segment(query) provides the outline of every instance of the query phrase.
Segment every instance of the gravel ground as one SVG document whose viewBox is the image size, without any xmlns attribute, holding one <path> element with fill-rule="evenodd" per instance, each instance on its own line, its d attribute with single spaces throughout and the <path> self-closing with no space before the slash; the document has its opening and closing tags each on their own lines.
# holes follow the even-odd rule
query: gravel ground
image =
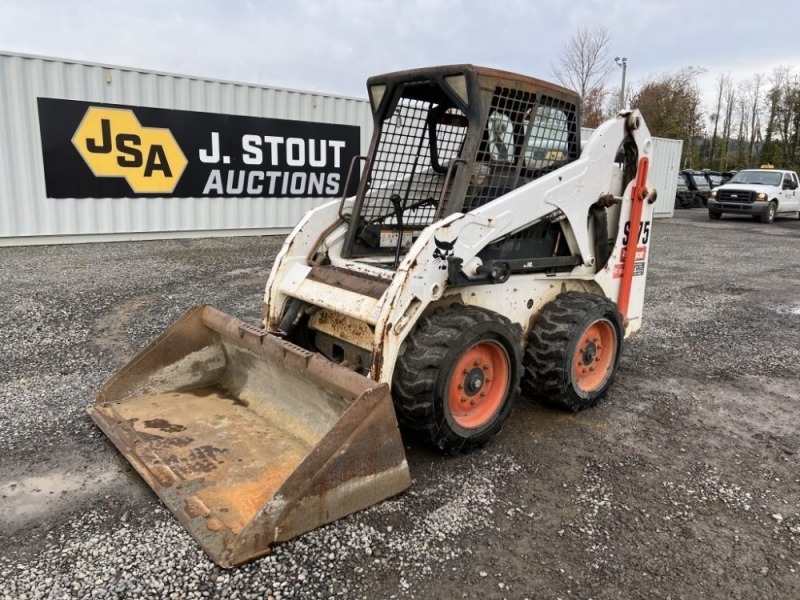
<svg viewBox="0 0 800 600">
<path fill-rule="evenodd" d="M 503 432 L 485 448 L 468 456 L 449 458 L 428 451 L 409 435 L 405 441 L 415 484 L 406 494 L 277 547 L 273 555 L 228 572 L 215 567 L 83 411 L 99 385 L 133 353 L 191 305 L 207 302 L 254 324 L 259 320 L 263 285 L 281 240 L 264 237 L 0 249 L 0 357 L 0 598 L 376 598 L 687 599 L 800 599 L 800 342 L 800 219 L 779 219 L 771 226 L 733 217 L 710 223 L 702 210 L 691 210 L 655 223 L 643 331 L 626 345 L 618 381 L 605 402 L 581 414 L 564 414 L 521 399 Z"/>
</svg>

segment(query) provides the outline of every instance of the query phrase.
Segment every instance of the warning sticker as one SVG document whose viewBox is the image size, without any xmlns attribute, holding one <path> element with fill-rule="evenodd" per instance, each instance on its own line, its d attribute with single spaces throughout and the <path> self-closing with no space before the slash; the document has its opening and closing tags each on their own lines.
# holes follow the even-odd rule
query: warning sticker
<svg viewBox="0 0 800 600">
<path fill-rule="evenodd" d="M 635 262 L 634 265 L 633 276 L 639 276 L 644 274 L 645 268 L 645 261 Z M 618 263 L 614 265 L 614 269 L 613 278 L 621 278 L 623 274 L 624 267 L 624 263 Z"/>
<path fill-rule="evenodd" d="M 645 261 L 647 254 L 647 246 L 637 246 L 635 254 L 635 261 Z M 627 248 L 623 246 L 621 253 L 621 262 L 625 261 L 627 253 Z"/>
</svg>

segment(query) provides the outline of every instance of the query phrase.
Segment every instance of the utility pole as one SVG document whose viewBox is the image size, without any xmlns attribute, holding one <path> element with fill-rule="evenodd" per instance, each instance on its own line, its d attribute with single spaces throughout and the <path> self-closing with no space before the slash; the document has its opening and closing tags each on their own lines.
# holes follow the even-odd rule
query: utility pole
<svg viewBox="0 0 800 600">
<path fill-rule="evenodd" d="M 620 110 L 624 109 L 626 105 L 625 100 L 625 85 L 626 81 L 627 57 L 616 57 L 615 60 L 617 66 L 622 68 L 622 80 L 620 92 Z"/>
</svg>

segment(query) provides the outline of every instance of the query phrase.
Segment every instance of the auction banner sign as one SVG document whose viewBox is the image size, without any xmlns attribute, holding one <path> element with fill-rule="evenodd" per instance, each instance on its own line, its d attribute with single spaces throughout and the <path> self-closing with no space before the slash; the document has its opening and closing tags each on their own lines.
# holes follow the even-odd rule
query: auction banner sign
<svg viewBox="0 0 800 600">
<path fill-rule="evenodd" d="M 360 128 L 355 126 L 97 103 L 38 97 L 38 107 L 47 197 L 52 198 L 208 197 L 335 197 L 342 195 L 351 160 L 360 153 Z"/>
</svg>

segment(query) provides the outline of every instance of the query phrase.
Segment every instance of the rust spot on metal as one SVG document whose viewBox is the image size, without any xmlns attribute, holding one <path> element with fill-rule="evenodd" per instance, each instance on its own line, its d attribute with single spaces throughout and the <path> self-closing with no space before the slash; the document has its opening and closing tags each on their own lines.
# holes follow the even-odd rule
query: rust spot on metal
<svg viewBox="0 0 800 600">
<path fill-rule="evenodd" d="M 157 446 L 162 447 L 167 447 L 171 446 L 178 447 L 184 447 L 189 445 L 194 442 L 194 438 L 179 436 L 181 437 L 162 437 L 158 438 Z"/>
<path fill-rule="evenodd" d="M 180 425 L 171 423 L 163 419 L 148 419 L 143 422 L 143 424 L 146 428 L 159 430 L 170 433 L 174 433 L 184 431 L 187 427 Z"/>
<path fill-rule="evenodd" d="M 183 477 L 189 478 L 198 476 L 200 474 L 207 474 L 212 472 L 225 462 L 222 458 L 229 450 L 220 448 L 209 445 L 198 446 L 193 448 L 185 455 L 169 455 L 165 457 L 165 461 L 171 466 L 174 471 Z M 179 445 L 179 447 L 187 447 L 187 445 Z"/>
<path fill-rule="evenodd" d="M 153 464 L 150 469 L 155 478 L 160 485 L 166 488 L 171 487 L 176 481 L 176 477 L 174 472 L 166 466 L 158 464 Z"/>
<path fill-rule="evenodd" d="M 195 496 L 191 496 L 186 499 L 184 505 L 187 514 L 192 517 L 204 517 L 211 513 L 208 508 L 200 499 Z"/>
<path fill-rule="evenodd" d="M 190 458 L 199 462 L 214 465 L 225 462 L 219 458 L 228 452 L 228 450 L 219 448 L 209 445 L 205 445 L 197 448 L 190 453 Z M 209 471 L 216 467 L 210 466 Z"/>
<path fill-rule="evenodd" d="M 228 400 L 240 405 L 247 406 L 247 403 L 222 386 L 218 385 L 216 386 L 212 386 L 187 390 L 177 394 L 172 394 L 176 397 L 180 397 L 187 394 L 200 398 L 212 396 L 219 399 Z"/>
<path fill-rule="evenodd" d="M 164 439 L 164 436 L 143 431 L 138 431 L 138 437 L 143 440 L 148 441 L 160 441 Z"/>
<path fill-rule="evenodd" d="M 577 94 L 573 91 L 553 83 L 531 77 L 497 69 L 465 64 L 455 64 L 392 72 L 374 76 L 368 79 L 368 86 L 387 81 L 415 81 L 435 79 L 444 75 L 465 73 L 474 75 L 479 81 L 481 87 L 492 90 L 498 86 L 528 89 L 538 91 L 542 89 L 546 90 L 551 94 L 575 102 Z"/>
<path fill-rule="evenodd" d="M 212 532 L 217 532 L 222 529 L 223 525 L 218 519 L 214 518 L 210 518 L 206 520 L 206 525 L 208 529 Z"/>
<path fill-rule="evenodd" d="M 309 322 L 309 327 L 315 330 L 324 332 L 334 337 L 351 343 L 367 350 L 372 350 L 374 335 L 374 331 L 366 322 L 329 310 L 321 310 L 313 314 Z"/>
<path fill-rule="evenodd" d="M 332 266 L 313 265 L 306 279 L 318 282 L 373 298 L 380 299 L 391 282 L 365 273 L 356 272 L 341 268 Z"/>
</svg>

